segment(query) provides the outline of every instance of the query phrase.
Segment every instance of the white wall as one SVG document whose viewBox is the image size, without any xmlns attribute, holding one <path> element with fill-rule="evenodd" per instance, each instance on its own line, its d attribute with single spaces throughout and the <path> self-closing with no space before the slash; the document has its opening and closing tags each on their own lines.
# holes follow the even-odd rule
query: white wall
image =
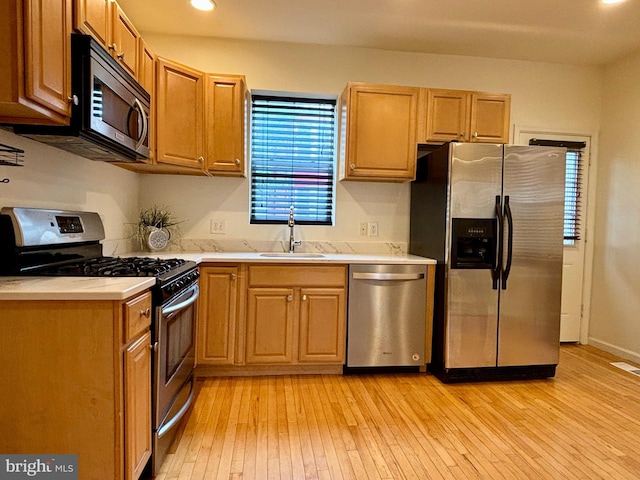
<svg viewBox="0 0 640 480">
<path fill-rule="evenodd" d="M 476 90 L 512 94 L 512 124 L 560 130 L 564 132 L 596 133 L 599 128 L 602 74 L 598 68 L 481 58 L 405 53 L 368 49 L 222 40 L 190 37 L 166 36 L 142 33 L 152 50 L 160 55 L 209 73 L 233 73 L 246 75 L 249 87 L 255 89 L 332 94 L 338 95 L 349 81 L 355 81 Z M 170 191 L 168 200 L 178 215 L 186 219 L 182 229 L 185 238 L 221 240 L 221 236 L 208 233 L 210 220 L 226 220 L 227 237 L 270 240 L 283 238 L 285 233 L 282 227 L 248 225 L 248 179 L 167 177 L 147 175 L 141 181 L 140 204 L 157 203 Z M 358 242 L 364 239 L 359 236 L 358 223 L 362 221 L 378 221 L 379 237 L 364 238 L 371 242 L 408 242 L 409 184 L 340 182 L 337 189 L 337 224 L 333 227 L 300 227 L 299 232 L 303 240 L 329 240 Z"/>
<path fill-rule="evenodd" d="M 8 131 L 0 129 L 0 143 L 24 150 L 24 167 L 0 166 L 0 180 L 8 178 L 10 183 L 0 183 L 0 207 L 16 206 L 61 209 L 95 211 L 99 213 L 105 225 L 106 240 L 104 246 L 104 253 L 110 255 L 116 252 L 120 253 L 131 248 L 125 239 L 132 234 L 127 223 L 137 219 L 138 203 L 139 176 L 123 169 L 105 163 L 88 160 L 47 145 L 15 135 Z"/>
<path fill-rule="evenodd" d="M 591 315 L 589 343 L 640 363 L 640 273 L 640 134 L 640 51 L 611 65 L 605 70 L 603 94 L 603 106 L 598 175 L 598 185 L 591 304 Z"/>
</svg>

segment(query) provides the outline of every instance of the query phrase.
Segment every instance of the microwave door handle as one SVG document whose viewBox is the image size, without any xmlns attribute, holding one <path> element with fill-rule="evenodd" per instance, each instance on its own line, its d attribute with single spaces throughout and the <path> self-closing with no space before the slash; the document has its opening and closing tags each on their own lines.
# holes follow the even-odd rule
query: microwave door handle
<svg viewBox="0 0 640 480">
<path fill-rule="evenodd" d="M 134 98 L 134 108 L 139 111 L 142 118 L 142 132 L 138 139 L 138 140 L 135 146 L 135 150 L 139 149 L 147 135 L 148 131 L 148 119 L 144 109 L 140 101 L 136 98 Z"/>
</svg>

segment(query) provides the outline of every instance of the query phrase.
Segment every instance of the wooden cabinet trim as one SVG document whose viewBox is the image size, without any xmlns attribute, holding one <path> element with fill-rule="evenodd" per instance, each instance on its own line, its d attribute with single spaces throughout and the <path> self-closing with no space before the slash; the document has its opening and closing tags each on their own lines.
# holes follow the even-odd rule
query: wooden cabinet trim
<svg viewBox="0 0 640 480">
<path fill-rule="evenodd" d="M 248 282 L 249 286 L 262 286 L 266 287 L 287 286 L 303 287 L 324 286 L 336 286 L 338 287 L 346 285 L 346 266 L 342 265 L 301 265 L 282 264 L 278 265 L 249 265 L 248 272 Z"/>
</svg>

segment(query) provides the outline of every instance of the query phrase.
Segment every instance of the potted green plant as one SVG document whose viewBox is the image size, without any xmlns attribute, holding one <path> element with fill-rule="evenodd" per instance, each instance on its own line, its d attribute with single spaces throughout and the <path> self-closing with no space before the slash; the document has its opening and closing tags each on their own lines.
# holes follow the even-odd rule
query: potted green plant
<svg viewBox="0 0 640 480">
<path fill-rule="evenodd" d="M 177 233 L 177 225 L 182 222 L 176 220 L 173 214 L 169 208 L 163 205 L 162 206 L 152 205 L 152 206 L 141 209 L 139 214 L 138 229 L 138 237 L 142 247 L 153 251 L 162 250 L 167 246 L 172 235 Z"/>
</svg>

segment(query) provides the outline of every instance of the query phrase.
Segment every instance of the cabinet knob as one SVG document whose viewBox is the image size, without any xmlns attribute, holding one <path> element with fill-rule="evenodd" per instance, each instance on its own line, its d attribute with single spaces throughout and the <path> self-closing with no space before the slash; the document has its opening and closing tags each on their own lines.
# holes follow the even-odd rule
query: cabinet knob
<svg viewBox="0 0 640 480">
<path fill-rule="evenodd" d="M 117 51 L 117 45 L 115 42 L 113 43 L 112 44 L 108 46 L 109 50 Z"/>
<path fill-rule="evenodd" d="M 306 294 L 302 296 L 302 300 L 305 301 L 307 300 L 307 298 Z"/>
<path fill-rule="evenodd" d="M 79 100 L 77 95 L 73 94 L 75 95 L 70 96 L 67 100 L 69 104 L 76 105 L 76 107 L 79 103 Z"/>
<path fill-rule="evenodd" d="M 239 159 L 235 159 L 235 165 L 239 166 L 241 162 L 240 161 Z"/>
<path fill-rule="evenodd" d="M 236 280 L 237 276 L 236 274 L 231 274 L 230 277 L 231 280 Z"/>
<path fill-rule="evenodd" d="M 287 297 L 287 301 L 290 302 L 293 300 L 293 296 L 292 295 L 288 295 Z"/>
<path fill-rule="evenodd" d="M 119 60 L 123 60 L 124 59 L 125 53 L 123 52 L 119 53 L 116 54 L 116 55 Z"/>
<path fill-rule="evenodd" d="M 158 342 L 156 342 L 154 343 L 149 345 L 151 350 L 155 352 L 157 352 L 158 348 Z"/>
<path fill-rule="evenodd" d="M 357 167 L 356 166 L 355 164 L 350 164 L 350 169 L 353 170 Z"/>
<path fill-rule="evenodd" d="M 461 132 L 460 137 L 463 141 L 466 137 L 466 132 Z"/>
<path fill-rule="evenodd" d="M 203 163 L 204 163 L 204 158 L 205 157 L 201 156 L 199 157 L 198 158 L 198 162 Z"/>
<path fill-rule="evenodd" d="M 139 315 L 143 317 L 149 318 L 151 314 L 151 312 L 150 308 L 145 308 L 147 309 L 141 310 L 139 311 Z"/>
<path fill-rule="evenodd" d="M 476 138 L 478 137 L 478 133 L 477 132 L 473 132 L 473 137 Z"/>
</svg>

